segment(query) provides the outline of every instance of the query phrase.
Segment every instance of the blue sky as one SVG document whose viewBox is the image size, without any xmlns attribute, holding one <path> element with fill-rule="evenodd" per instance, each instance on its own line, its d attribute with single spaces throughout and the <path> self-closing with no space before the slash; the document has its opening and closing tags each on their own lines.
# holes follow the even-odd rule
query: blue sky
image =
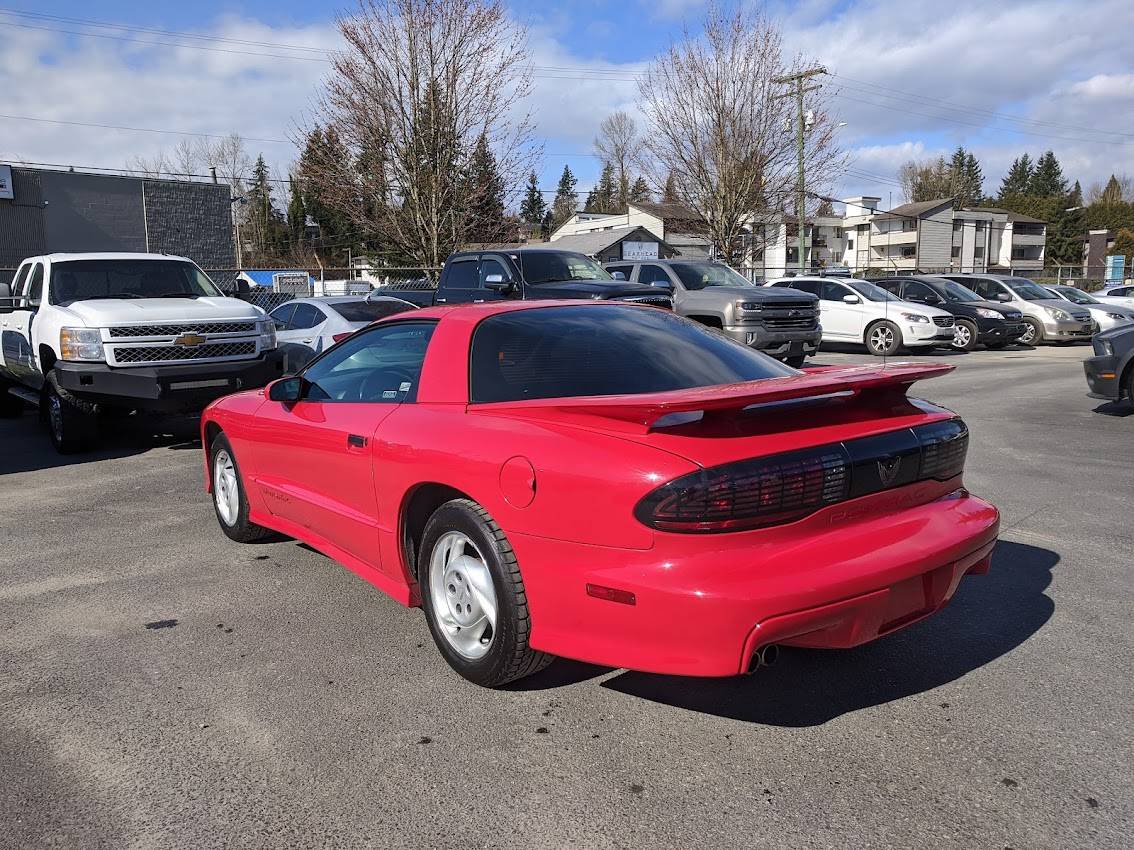
<svg viewBox="0 0 1134 850">
<path fill-rule="evenodd" d="M 841 196 L 865 193 L 901 201 L 895 173 L 902 160 L 946 154 L 960 143 L 976 151 L 984 167 L 987 191 L 994 191 L 1005 168 L 1019 153 L 1055 149 L 1069 175 L 1086 186 L 1114 172 L 1134 174 L 1134 49 L 1134 4 L 1126 0 L 1097 0 L 1088 16 L 1073 0 L 951 0 L 804 0 L 768 4 L 784 31 L 787 47 L 823 63 L 836 75 L 825 79 L 840 120 L 848 122 L 839 137 L 851 156 L 851 168 L 829 190 Z M 138 156 L 149 157 L 178 143 L 179 135 L 48 124 L 31 118 L 220 134 L 235 130 L 245 137 L 279 141 L 249 141 L 279 171 L 285 171 L 296 153 L 289 141 L 318 89 L 322 63 L 241 56 L 143 44 L 163 37 L 137 32 L 141 27 L 332 49 L 338 43 L 332 20 L 348 3 L 327 5 L 293 0 L 195 3 L 52 0 L 29 3 L 12 0 L 9 9 L 135 27 L 120 31 L 49 19 L 0 14 L 2 112 L 22 118 L 1 121 L 0 158 L 120 167 Z M 530 27 L 533 63 L 546 66 L 614 69 L 622 81 L 537 79 L 531 106 L 546 152 L 540 182 L 552 187 L 565 162 L 571 165 L 584 191 L 599 170 L 590 145 L 598 124 L 612 109 L 634 109 L 634 75 L 688 25 L 695 30 L 704 5 L 696 0 L 564 0 L 553 4 L 515 1 L 508 6 L 516 19 Z"/>
</svg>

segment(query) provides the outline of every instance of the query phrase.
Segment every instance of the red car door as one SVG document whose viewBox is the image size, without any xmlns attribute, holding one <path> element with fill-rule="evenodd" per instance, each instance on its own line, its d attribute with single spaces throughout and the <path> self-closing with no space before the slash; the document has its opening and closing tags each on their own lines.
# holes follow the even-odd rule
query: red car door
<svg viewBox="0 0 1134 850">
<path fill-rule="evenodd" d="M 400 404 L 415 397 L 424 354 L 435 324 L 431 322 L 403 321 L 363 331 L 333 347 L 301 373 L 301 400 L 291 403 L 267 401 L 256 413 L 253 479 L 271 513 L 302 526 L 376 569 L 381 569 L 378 541 L 379 522 L 395 520 L 380 517 L 373 458 L 376 436 L 386 418 Z"/>
</svg>

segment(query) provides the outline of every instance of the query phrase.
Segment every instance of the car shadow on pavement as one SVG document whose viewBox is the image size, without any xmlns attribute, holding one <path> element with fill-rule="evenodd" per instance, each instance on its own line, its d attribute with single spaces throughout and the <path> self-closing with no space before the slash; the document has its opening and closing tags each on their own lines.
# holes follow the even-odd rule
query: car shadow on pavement
<svg viewBox="0 0 1134 850">
<path fill-rule="evenodd" d="M 946 358 L 967 356 L 970 352 L 950 347 L 936 347 L 927 349 L 917 348 L 913 349 L 903 348 L 896 353 L 885 357 L 877 356 L 877 361 L 880 365 L 884 360 L 900 360 L 912 357 Z M 824 341 L 821 345 L 820 350 L 811 360 L 817 361 L 813 364 L 809 361 L 807 365 L 819 365 L 824 353 L 854 354 L 867 355 L 868 352 L 864 345 L 853 343 L 833 343 Z"/>
<path fill-rule="evenodd" d="M 55 450 L 47 433 L 35 411 L 29 411 L 17 418 L 0 420 L 0 442 L 3 446 L 0 456 L 0 475 L 56 468 L 137 455 L 158 447 L 167 447 L 175 449 L 201 448 L 195 420 L 142 421 L 131 417 L 100 420 L 98 439 L 90 450 L 62 456 Z"/>
<path fill-rule="evenodd" d="M 602 686 L 628 695 L 684 709 L 747 722 L 786 727 L 805 727 L 823 724 L 844 714 L 917 694 L 951 682 L 1015 649 L 1041 628 L 1053 614 L 1054 602 L 1044 593 L 1060 556 L 1047 549 L 1003 540 L 997 546 L 990 574 L 965 578 L 953 600 L 935 615 L 898 633 L 852 650 L 816 650 L 784 648 L 776 665 L 752 675 L 722 679 L 685 678 L 627 672 L 603 681 Z"/>
</svg>

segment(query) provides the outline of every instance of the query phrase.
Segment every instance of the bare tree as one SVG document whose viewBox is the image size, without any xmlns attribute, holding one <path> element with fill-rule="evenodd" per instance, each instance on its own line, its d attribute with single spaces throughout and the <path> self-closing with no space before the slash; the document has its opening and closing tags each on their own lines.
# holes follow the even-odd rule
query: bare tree
<svg viewBox="0 0 1134 850">
<path fill-rule="evenodd" d="M 594 140 L 594 149 L 604 164 L 609 164 L 614 169 L 616 182 L 614 202 L 617 209 L 624 211 L 631 194 L 632 183 L 631 166 L 640 158 L 639 143 L 636 125 L 630 115 L 623 111 L 616 111 L 604 119 L 600 125 L 599 134 Z"/>
<path fill-rule="evenodd" d="M 686 31 L 683 38 L 652 63 L 638 84 L 641 107 L 651 131 L 642 142 L 648 154 L 647 171 L 654 186 L 671 185 L 677 197 L 704 216 L 718 255 L 733 264 L 743 257 L 746 226 L 766 211 L 776 214 L 789 203 L 797 184 L 796 102 L 772 79 L 798 72 L 811 64 L 800 57 L 784 60 L 781 31 L 758 9 L 725 10 L 713 5 L 706 14 L 703 34 L 695 37 Z M 827 187 L 845 163 L 833 140 L 835 123 L 826 110 L 826 89 L 808 93 L 804 106 L 812 115 L 804 149 L 804 163 L 809 186 Z"/>
<path fill-rule="evenodd" d="M 899 166 L 897 176 L 902 188 L 904 198 L 906 202 L 918 202 L 952 197 L 957 193 L 956 178 L 951 170 L 949 164 L 942 156 L 936 159 L 923 161 L 909 160 Z"/>
<path fill-rule="evenodd" d="M 532 122 L 521 106 L 532 87 L 525 28 L 512 21 L 502 0 L 362 0 L 356 13 L 337 22 L 347 47 L 332 58 L 332 69 L 316 111 L 315 124 L 304 135 L 333 130 L 343 153 L 318 160 L 318 151 L 336 149 L 328 144 L 309 146 L 302 178 L 327 206 L 351 222 L 358 233 L 390 254 L 424 265 L 437 266 L 470 234 L 485 229 L 473 221 L 478 205 L 466 202 L 484 188 L 469 185 L 470 160 L 481 135 L 485 138 L 503 187 L 514 198 L 539 153 L 531 140 Z"/>
<path fill-rule="evenodd" d="M 139 173 L 142 177 L 157 178 L 169 173 L 171 169 L 165 150 L 161 150 L 149 157 L 138 155 L 128 159 L 126 169 Z"/>
</svg>

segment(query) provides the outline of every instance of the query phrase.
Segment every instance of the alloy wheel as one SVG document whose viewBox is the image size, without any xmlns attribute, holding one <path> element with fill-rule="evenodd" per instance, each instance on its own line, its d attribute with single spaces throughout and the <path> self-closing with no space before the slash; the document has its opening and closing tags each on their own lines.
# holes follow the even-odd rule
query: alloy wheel
<svg viewBox="0 0 1134 850">
<path fill-rule="evenodd" d="M 890 328 L 884 325 L 880 325 L 872 330 L 870 337 L 871 348 L 882 353 L 890 350 L 894 344 L 894 333 Z"/>
<path fill-rule="evenodd" d="M 1024 332 L 1019 341 L 1026 345 L 1030 345 L 1034 344 L 1036 335 L 1036 329 L 1034 325 L 1029 322 L 1024 322 Z"/>
<path fill-rule="evenodd" d="M 432 606 L 440 632 L 451 647 L 465 659 L 476 660 L 487 654 L 492 645 L 497 621 L 497 598 L 491 573 L 484 558 L 471 539 L 460 531 L 450 531 L 443 535 L 434 546 L 430 559 L 428 582 Z"/>
<path fill-rule="evenodd" d="M 961 349 L 965 349 L 971 344 L 972 338 L 971 332 L 967 326 L 959 323 L 955 328 L 953 343 L 953 347 Z"/>
<path fill-rule="evenodd" d="M 239 515 L 239 484 L 234 463 L 228 451 L 221 449 L 216 454 L 214 461 L 214 495 L 217 511 L 222 521 L 229 526 L 234 526 Z"/>
</svg>

